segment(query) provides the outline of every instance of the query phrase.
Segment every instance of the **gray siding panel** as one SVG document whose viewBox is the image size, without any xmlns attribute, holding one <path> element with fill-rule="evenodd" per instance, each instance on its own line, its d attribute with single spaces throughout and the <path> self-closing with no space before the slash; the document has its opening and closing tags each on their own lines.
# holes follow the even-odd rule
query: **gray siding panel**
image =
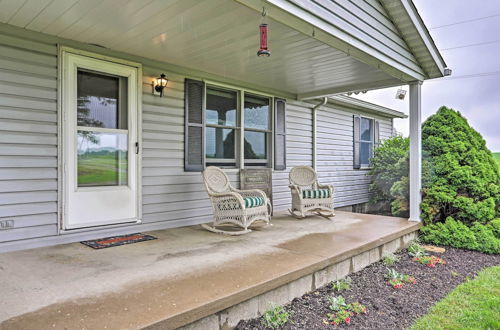
<svg viewBox="0 0 500 330">
<path fill-rule="evenodd" d="M 353 123 L 352 118 L 354 112 L 380 121 L 380 138 L 384 139 L 391 136 L 392 128 L 392 119 L 366 114 L 347 108 L 328 105 L 320 108 L 317 113 L 317 171 L 320 182 L 334 185 L 336 190 L 335 199 L 335 207 L 341 207 L 365 202 L 369 200 L 368 188 L 370 180 L 366 170 L 359 170 L 353 169 Z M 289 102 L 287 116 L 287 159 L 289 168 L 282 172 L 275 171 L 273 177 L 273 197 L 275 210 L 285 210 L 290 206 L 291 197 L 288 185 L 288 172 L 291 167 L 298 165 L 312 165 L 312 121 L 311 108 L 293 104 L 293 102 Z"/>
<path fill-rule="evenodd" d="M 48 236 L 57 234 L 57 69 L 57 46 L 22 40 L 0 34 L 0 218 L 15 220 L 15 229 L 0 231 L 0 242 Z"/>
<path fill-rule="evenodd" d="M 360 203 L 367 202 L 369 198 L 368 188 L 370 181 L 367 170 L 353 169 L 353 122 L 352 117 L 354 113 L 380 121 L 380 138 L 384 139 L 390 136 L 391 119 L 364 113 L 341 107 L 321 107 L 317 114 L 318 124 L 318 176 L 321 182 L 326 183 L 333 184 L 336 190 L 335 199 L 335 203 L 336 207 L 340 207 Z"/>
</svg>

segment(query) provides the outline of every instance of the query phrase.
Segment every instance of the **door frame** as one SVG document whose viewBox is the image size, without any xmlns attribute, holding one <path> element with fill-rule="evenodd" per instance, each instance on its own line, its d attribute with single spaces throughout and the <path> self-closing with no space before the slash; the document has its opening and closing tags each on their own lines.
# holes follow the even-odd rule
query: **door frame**
<svg viewBox="0 0 500 330">
<path fill-rule="evenodd" d="M 142 90 L 143 80 L 141 63 L 129 61 L 102 54 L 74 48 L 58 44 L 58 73 L 57 96 L 58 102 L 57 106 L 58 116 L 58 208 L 58 227 L 57 225 L 58 234 L 92 231 L 106 228 L 125 227 L 142 223 Z M 65 104 L 64 93 L 64 54 L 67 53 L 83 56 L 90 58 L 133 67 L 137 70 L 137 80 L 136 84 L 137 88 L 136 103 L 137 101 L 136 117 L 137 123 L 135 123 L 136 137 L 139 144 L 138 152 L 136 155 L 136 180 L 137 220 L 134 222 L 111 224 L 89 227 L 70 229 L 65 229 L 66 185 L 66 180 L 70 179 L 65 170 L 65 164 L 66 160 L 65 151 L 66 145 L 65 136 L 66 132 L 65 123 L 65 115 L 64 108 Z"/>
</svg>

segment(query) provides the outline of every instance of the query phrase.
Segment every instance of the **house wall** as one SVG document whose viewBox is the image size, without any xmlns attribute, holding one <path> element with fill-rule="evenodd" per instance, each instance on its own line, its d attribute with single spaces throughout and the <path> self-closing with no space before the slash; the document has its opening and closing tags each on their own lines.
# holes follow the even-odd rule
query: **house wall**
<svg viewBox="0 0 500 330">
<path fill-rule="evenodd" d="M 104 50 L 98 52 L 143 63 L 142 128 L 142 185 L 143 223 L 139 225 L 106 228 L 60 235 L 58 231 L 58 96 L 57 39 L 51 38 L 46 40 L 33 36 L 29 38 L 3 33 L 0 28 L 0 220 L 14 220 L 14 229 L 0 230 L 0 251 L 81 240 L 115 234 L 182 226 L 210 221 L 212 211 L 199 173 L 184 172 L 184 75 L 169 71 L 168 65 L 123 54 L 110 53 Z M 322 182 L 332 183 L 337 187 L 336 206 L 343 206 L 368 201 L 368 179 L 363 171 L 352 169 L 352 110 L 329 105 L 320 108 L 318 112 L 318 171 Z M 312 165 L 312 119 L 311 108 L 314 104 L 288 100 L 287 109 L 287 171 L 275 171 L 273 176 L 274 204 L 276 210 L 286 209 L 290 203 L 290 193 L 288 189 L 288 170 L 295 165 Z M 163 98 L 151 95 L 151 80 L 163 71 L 169 76 L 169 85 Z M 392 126 L 391 118 L 376 117 L 381 120 L 381 137 L 389 136 Z M 226 170 L 234 187 L 239 187 L 239 170 Z M 68 46 L 96 51 L 95 47 L 73 43 Z"/>
</svg>

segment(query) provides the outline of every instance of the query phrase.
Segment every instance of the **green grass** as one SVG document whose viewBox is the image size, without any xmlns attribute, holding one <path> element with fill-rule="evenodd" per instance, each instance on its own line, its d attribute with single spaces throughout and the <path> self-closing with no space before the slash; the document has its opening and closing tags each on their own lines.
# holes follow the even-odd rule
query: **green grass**
<svg viewBox="0 0 500 330">
<path fill-rule="evenodd" d="M 500 166 L 500 152 L 495 152 L 494 151 L 493 156 L 498 165 Z"/>
<path fill-rule="evenodd" d="M 428 314 L 418 319 L 411 329 L 413 330 L 428 329 L 500 329 L 500 266 L 496 266 L 485 269 L 479 273 L 477 277 L 460 285 L 456 288 L 443 299 L 433 306 Z"/>
<path fill-rule="evenodd" d="M 120 159 L 119 164 L 117 168 L 117 160 L 115 154 L 101 155 L 86 154 L 78 157 L 78 185 L 83 186 L 116 185 L 119 181 L 119 177 L 122 176 L 122 183 L 127 180 L 127 159 Z"/>
</svg>

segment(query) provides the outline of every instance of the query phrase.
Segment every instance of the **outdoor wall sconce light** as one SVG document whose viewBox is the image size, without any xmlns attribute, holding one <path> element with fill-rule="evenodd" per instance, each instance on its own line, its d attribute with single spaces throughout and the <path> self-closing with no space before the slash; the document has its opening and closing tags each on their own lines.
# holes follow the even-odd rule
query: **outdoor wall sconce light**
<svg viewBox="0 0 500 330">
<path fill-rule="evenodd" d="M 166 86 L 167 86 L 168 80 L 165 75 L 165 74 L 162 73 L 159 77 L 154 80 L 152 86 L 153 84 L 153 94 L 155 95 L 159 95 L 161 98 L 163 95 L 163 91 Z"/>
</svg>

